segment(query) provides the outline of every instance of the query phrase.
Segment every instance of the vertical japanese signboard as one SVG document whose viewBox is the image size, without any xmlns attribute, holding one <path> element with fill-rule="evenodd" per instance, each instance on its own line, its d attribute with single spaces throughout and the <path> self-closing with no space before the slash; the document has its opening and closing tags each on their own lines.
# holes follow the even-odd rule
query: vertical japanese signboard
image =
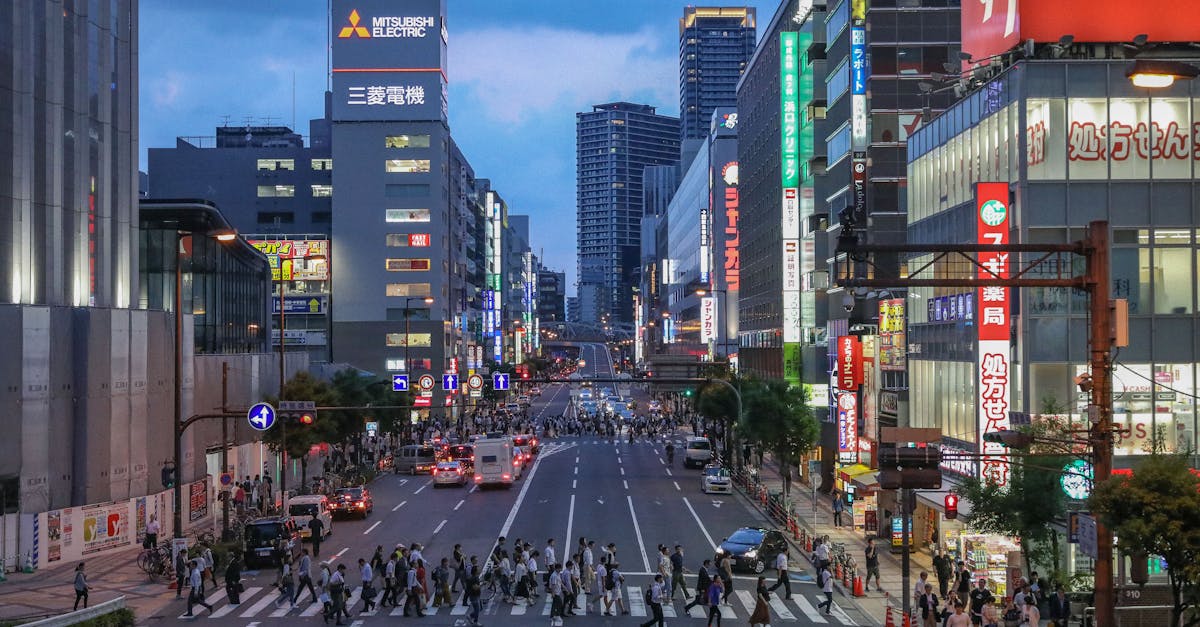
<svg viewBox="0 0 1200 627">
<path fill-rule="evenodd" d="M 717 301 L 716 296 L 707 296 L 700 299 L 700 338 L 701 342 L 706 344 L 717 339 L 718 312 Z"/>
<path fill-rule="evenodd" d="M 1009 473 L 1004 445 L 983 442 L 983 433 L 1009 429 L 1010 361 L 1010 301 L 1009 288 L 997 286 L 978 287 L 977 324 L 977 386 L 978 424 L 981 458 L 981 479 L 1006 486 Z M 1005 182 L 981 182 L 976 185 L 977 228 L 977 244 L 1004 245 L 1009 243 L 1009 187 Z M 1010 277 L 1010 253 L 997 251 L 979 252 L 977 277 L 981 279 L 1006 279 Z"/>
<path fill-rule="evenodd" d="M 906 315 L 906 302 L 904 298 L 879 300 L 879 359 L 880 369 L 884 371 L 904 371 L 906 367 L 906 335 L 905 331 Z"/>
<path fill-rule="evenodd" d="M 840 392 L 837 397 L 837 408 L 839 459 L 841 463 L 857 463 L 858 443 L 857 421 L 858 413 L 857 392 Z"/>
<path fill-rule="evenodd" d="M 863 355 L 862 343 L 857 336 L 847 335 L 839 337 L 838 366 L 838 388 L 844 391 L 856 390 L 863 383 L 863 373 L 862 369 Z"/>
<path fill-rule="evenodd" d="M 799 353 L 801 300 L 800 291 L 800 243 L 801 223 L 799 193 L 801 178 L 800 155 L 800 74 L 799 67 L 800 53 L 798 32 L 781 32 L 780 37 L 781 156 L 782 212 L 781 220 L 783 281 L 782 286 L 784 361 L 784 379 L 794 385 L 800 384 L 799 360 L 786 357 Z"/>
<path fill-rule="evenodd" d="M 866 54 L 866 29 L 862 26 L 857 25 L 851 27 L 851 96 L 852 118 L 852 144 L 855 150 L 864 150 L 867 145 L 867 125 L 866 86 L 869 75 Z"/>
</svg>

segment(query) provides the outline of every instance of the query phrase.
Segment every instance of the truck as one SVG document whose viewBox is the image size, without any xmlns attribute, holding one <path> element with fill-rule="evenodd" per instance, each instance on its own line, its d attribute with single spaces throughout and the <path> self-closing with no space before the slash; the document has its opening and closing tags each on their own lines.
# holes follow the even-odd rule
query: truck
<svg viewBox="0 0 1200 627">
<path fill-rule="evenodd" d="M 515 454 L 515 444 L 510 436 L 478 439 L 474 443 L 475 464 L 474 469 L 474 481 L 476 485 L 483 487 L 499 485 L 507 488 L 511 486 L 519 469 L 514 465 L 518 463 Z"/>
</svg>

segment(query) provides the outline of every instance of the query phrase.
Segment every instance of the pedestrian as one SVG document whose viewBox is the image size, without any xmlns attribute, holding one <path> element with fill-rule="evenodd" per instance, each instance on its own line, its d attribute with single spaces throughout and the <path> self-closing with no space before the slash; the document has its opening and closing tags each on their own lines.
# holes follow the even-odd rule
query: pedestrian
<svg viewBox="0 0 1200 627">
<path fill-rule="evenodd" d="M 186 616 L 189 617 L 193 616 L 193 607 L 196 605 L 203 605 L 211 614 L 213 610 L 212 605 L 205 602 L 202 571 L 198 560 L 194 559 L 187 564 L 190 569 L 189 579 L 190 589 L 188 599 Z"/>
<path fill-rule="evenodd" d="M 868 539 L 865 551 L 866 579 L 864 585 L 864 590 L 869 590 L 871 578 L 874 577 L 876 582 L 876 590 L 882 593 L 879 570 L 879 562 L 878 551 L 873 537 Z"/>
<path fill-rule="evenodd" d="M 722 577 L 723 591 L 723 604 L 729 605 L 728 600 L 733 591 L 733 583 L 732 560 L 728 552 L 722 555 L 719 564 L 719 571 Z"/>
<path fill-rule="evenodd" d="M 1061 584 L 1056 585 L 1055 592 L 1049 599 L 1049 616 L 1056 627 L 1065 627 L 1070 617 L 1070 602 L 1064 591 L 1063 586 Z"/>
<path fill-rule="evenodd" d="M 573 561 L 568 561 L 564 566 L 562 575 L 563 579 L 565 616 L 576 616 L 577 600 L 581 586 L 581 579 L 579 565 Z"/>
<path fill-rule="evenodd" d="M 469 617 L 473 626 L 478 627 L 481 625 L 479 618 L 482 609 L 480 600 L 482 588 L 478 574 L 470 576 L 466 583 L 464 596 L 466 599 L 470 608 Z"/>
<path fill-rule="evenodd" d="M 781 585 L 784 586 L 786 593 L 785 600 L 791 600 L 792 596 L 788 571 L 788 565 L 787 561 L 788 551 L 786 547 L 776 556 L 775 567 L 777 571 L 777 582 L 767 590 L 773 591 Z"/>
<path fill-rule="evenodd" d="M 224 577 L 227 596 L 231 605 L 235 606 L 240 604 L 240 595 L 244 590 L 244 586 L 241 581 L 241 561 L 238 552 L 235 550 L 230 552 L 230 560 L 224 573 Z"/>
<path fill-rule="evenodd" d="M 692 607 L 704 604 L 708 590 L 712 580 L 711 567 L 711 559 L 704 559 L 701 567 L 697 573 L 697 580 L 694 599 L 684 606 L 684 614 L 688 613 Z"/>
<path fill-rule="evenodd" d="M 831 492 L 832 500 L 833 522 L 834 527 L 838 527 L 842 526 L 842 515 L 845 506 L 844 501 L 841 497 L 841 493 L 836 489 Z"/>
<path fill-rule="evenodd" d="M 312 557 L 319 559 L 320 555 L 320 546 L 324 536 L 324 524 L 318 516 L 313 516 L 308 523 L 308 527 L 310 531 L 310 538 L 312 545 Z"/>
<path fill-rule="evenodd" d="M 147 549 L 157 548 L 158 544 L 158 536 L 160 532 L 160 524 L 155 515 L 151 515 L 150 519 L 145 528 L 145 538 L 142 546 Z"/>
<path fill-rule="evenodd" d="M 73 585 L 75 592 L 75 599 L 73 611 L 78 610 L 79 602 L 82 599 L 85 610 L 88 606 L 88 598 L 91 587 L 87 582 L 86 574 L 84 568 L 84 562 L 80 562 L 75 569 L 74 581 Z"/>
<path fill-rule="evenodd" d="M 918 606 L 921 612 L 924 627 L 936 627 L 937 620 L 939 616 L 937 609 L 938 603 L 938 598 L 933 592 L 933 588 L 931 584 L 926 584 Z"/>
<path fill-rule="evenodd" d="M 1036 597 L 1031 594 L 1027 594 L 1025 600 L 1026 604 L 1023 613 L 1023 627 L 1041 627 L 1041 614 L 1036 602 Z"/>
<path fill-rule="evenodd" d="M 433 599 L 433 607 L 437 608 L 443 605 L 452 606 L 454 602 L 451 595 L 451 591 L 449 561 L 447 558 L 442 558 L 440 563 L 433 571 L 432 577 L 435 591 Z"/>
<path fill-rule="evenodd" d="M 330 586 L 332 574 L 329 562 L 321 562 L 319 578 L 317 585 L 320 591 L 318 599 L 322 604 L 323 609 L 322 614 L 326 623 L 332 615 L 332 599 L 330 593 Z"/>
<path fill-rule="evenodd" d="M 295 594 L 292 600 L 293 607 L 306 587 L 310 593 L 311 597 L 310 603 L 317 601 L 318 595 L 314 588 L 311 576 L 311 558 L 308 548 L 302 550 L 301 556 L 296 569 L 296 573 L 298 578 L 298 583 Z"/>
<path fill-rule="evenodd" d="M 177 600 L 181 598 L 190 574 L 186 557 L 186 551 L 177 549 L 176 550 L 174 561 L 174 569 L 176 577 L 176 589 L 177 593 L 176 598 Z"/>
<path fill-rule="evenodd" d="M 561 565 L 557 564 L 548 564 L 547 568 L 548 574 L 546 581 L 546 590 L 552 601 L 550 614 L 551 626 L 561 625 L 564 612 L 564 606 L 563 591 L 561 573 Z"/>
<path fill-rule="evenodd" d="M 668 591 L 672 589 L 671 577 L 672 570 L 671 559 L 666 545 L 659 544 L 658 548 L 659 554 L 657 564 L 657 573 L 663 575 L 664 585 Z"/>
<path fill-rule="evenodd" d="M 665 591 L 666 585 L 662 574 L 656 574 L 653 584 L 650 586 L 648 598 L 650 608 L 652 615 L 649 620 L 641 624 L 641 627 L 649 627 L 657 623 L 658 627 L 664 627 L 664 617 L 662 605 L 663 601 L 666 597 Z"/>
<path fill-rule="evenodd" d="M 594 540 L 588 540 L 585 548 L 582 553 L 582 568 L 583 582 L 586 591 L 591 592 L 595 586 L 596 570 L 595 572 Z"/>
<path fill-rule="evenodd" d="M 822 537 L 814 547 L 812 559 L 817 574 L 830 564 L 829 543 L 827 537 Z"/>
<path fill-rule="evenodd" d="M 457 589 L 461 587 L 465 590 L 466 574 L 465 570 L 466 566 L 466 561 L 465 554 L 463 553 L 461 544 L 454 544 L 452 555 L 452 560 L 455 570 L 455 578 L 451 589 L 452 593 Z"/>
<path fill-rule="evenodd" d="M 669 590 L 670 589 L 669 599 L 673 601 L 676 588 L 681 590 L 685 600 L 687 596 L 687 590 L 684 578 L 686 571 L 684 564 L 684 553 L 681 545 L 676 544 L 670 558 L 671 573 Z"/>
<path fill-rule="evenodd" d="M 370 564 L 364 558 L 359 558 L 358 563 L 360 571 L 360 583 L 361 587 L 360 596 L 363 602 L 363 607 L 362 612 L 369 611 L 376 605 L 374 601 L 377 594 L 373 584 L 374 572 Z"/>
<path fill-rule="evenodd" d="M 593 592 L 597 610 L 600 611 L 603 604 L 602 614 L 606 616 L 610 616 L 611 603 L 608 597 L 606 584 L 609 579 L 607 575 L 607 556 L 602 555 L 596 569 L 595 580 L 595 584 Z"/>
<path fill-rule="evenodd" d="M 973 578 L 971 571 L 963 561 L 959 561 L 958 564 L 957 594 L 960 599 L 964 599 L 968 598 L 972 584 Z"/>
<path fill-rule="evenodd" d="M 825 601 L 817 605 L 818 611 L 822 605 L 826 607 L 826 614 L 830 614 L 833 600 L 833 576 L 827 564 L 821 571 L 818 576 L 818 583 L 826 597 Z"/>
<path fill-rule="evenodd" d="M 281 565 L 281 570 L 278 585 L 281 594 L 275 603 L 275 607 L 279 609 L 281 601 L 286 601 L 289 605 L 289 609 L 295 606 L 295 596 L 298 596 L 295 591 L 295 581 L 292 561 L 290 556 L 284 556 Z"/>
<path fill-rule="evenodd" d="M 422 592 L 418 578 L 418 572 L 419 560 L 418 563 L 412 563 L 407 570 L 407 575 L 405 587 L 407 594 L 403 611 L 403 616 L 411 616 L 410 611 L 410 607 L 415 608 L 417 617 L 424 616 L 424 606 L 421 600 Z M 466 601 L 465 595 L 463 600 Z"/>
<path fill-rule="evenodd" d="M 765 577 L 759 576 L 757 581 L 756 590 L 755 605 L 749 620 L 751 627 L 759 625 L 768 625 L 770 621 L 769 602 L 769 592 L 765 583 Z"/>
<path fill-rule="evenodd" d="M 921 598 L 925 593 L 925 589 L 926 585 L 929 585 L 929 574 L 925 571 L 921 571 L 912 591 L 913 604 L 912 605 L 914 616 L 918 611 L 920 606 Z"/>
<path fill-rule="evenodd" d="M 938 579 L 939 591 L 940 596 L 944 598 L 948 595 L 950 580 L 955 577 L 953 561 L 943 552 L 939 552 L 933 559 L 933 566 Z"/>
<path fill-rule="evenodd" d="M 983 625 L 983 619 L 984 607 L 994 603 L 994 597 L 987 587 L 987 579 L 981 578 L 977 581 L 977 586 L 970 591 L 969 598 L 969 615 L 972 623 L 976 625 Z"/>
<path fill-rule="evenodd" d="M 721 574 L 717 574 L 712 579 L 707 592 L 707 599 L 709 608 L 708 617 L 708 627 L 711 627 L 715 616 L 717 627 L 720 627 L 722 616 L 720 607 L 724 594 L 724 588 Z"/>
<path fill-rule="evenodd" d="M 394 608 L 396 605 L 396 578 L 397 558 L 394 551 L 388 555 L 388 560 L 384 566 L 383 571 L 384 586 L 383 595 L 379 603 L 380 608 L 387 607 L 389 600 Z"/>
<path fill-rule="evenodd" d="M 218 586 L 215 576 L 216 564 L 214 555 L 209 544 L 205 543 L 201 556 L 203 561 L 204 573 L 212 582 L 215 590 Z"/>
<path fill-rule="evenodd" d="M 346 593 L 345 574 L 346 568 L 345 564 L 339 564 L 331 576 L 329 584 L 329 593 L 331 604 L 329 615 L 325 619 L 326 624 L 330 618 L 335 619 L 337 625 L 345 625 L 342 621 L 343 616 L 349 619 L 350 615 L 345 605 L 346 599 Z"/>
<path fill-rule="evenodd" d="M 609 564 L 608 573 L 609 584 L 607 593 L 609 598 L 609 606 L 615 605 L 623 616 L 630 614 L 623 601 L 622 592 L 623 584 L 625 580 L 619 569 L 619 563 L 614 561 Z"/>
<path fill-rule="evenodd" d="M 954 606 L 954 613 L 950 615 L 945 623 L 946 627 L 970 627 L 972 619 L 964 611 L 965 607 L 963 601 L 957 601 Z"/>
</svg>

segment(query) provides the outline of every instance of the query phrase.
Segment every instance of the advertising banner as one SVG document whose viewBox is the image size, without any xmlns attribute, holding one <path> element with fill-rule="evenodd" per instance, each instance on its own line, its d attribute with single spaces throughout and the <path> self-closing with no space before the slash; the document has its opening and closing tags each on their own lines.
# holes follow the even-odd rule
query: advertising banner
<svg viewBox="0 0 1200 627">
<path fill-rule="evenodd" d="M 857 426 L 858 414 L 857 394 L 853 392 L 840 392 L 837 398 L 837 415 L 839 450 L 839 461 L 846 463 L 852 463 L 857 462 L 858 444 L 859 439 Z"/>
<path fill-rule="evenodd" d="M 838 387 L 842 390 L 855 390 L 863 383 L 863 372 L 862 368 L 863 356 L 862 343 L 857 336 L 847 335 L 839 337 L 838 366 Z"/>
<path fill-rule="evenodd" d="M 208 515 L 208 481 L 204 479 L 189 484 L 189 521 L 195 522 L 204 518 Z"/>
<path fill-rule="evenodd" d="M 272 281 L 329 281 L 329 240 L 247 240 L 250 244 L 263 253 L 267 258 L 272 271 Z"/>
<path fill-rule="evenodd" d="M 716 296 L 707 296 L 700 299 L 700 341 L 703 343 L 708 343 L 717 339 L 718 309 Z"/>
<path fill-rule="evenodd" d="M 799 152 L 799 105 L 798 101 L 799 79 L 799 56 L 797 32 L 780 32 L 781 135 L 782 183 L 783 188 L 794 188 L 799 186 L 800 173 Z"/>
<path fill-rule="evenodd" d="M 1009 287 L 985 286 L 978 289 L 977 343 L 977 386 L 978 436 L 980 444 L 982 478 L 1002 486 L 1007 484 L 1009 473 L 1005 447 L 999 444 L 983 442 L 983 433 L 1009 429 L 1010 363 Z M 981 182 L 976 185 L 977 231 L 979 244 L 1003 245 L 1009 242 L 1009 186 L 1003 182 Z M 1010 278 L 1010 255 L 1006 252 L 979 252 L 977 276 L 981 279 Z"/>
<path fill-rule="evenodd" d="M 880 369 L 884 371 L 905 371 L 907 347 L 906 342 L 906 302 L 904 298 L 879 300 L 879 325 L 878 330 L 879 344 L 879 359 Z"/>
<path fill-rule="evenodd" d="M 87 555 L 127 544 L 131 537 L 131 522 L 129 518 L 130 505 L 128 501 L 123 501 L 84 506 L 79 509 L 83 522 L 83 554 Z"/>
<path fill-rule="evenodd" d="M 306 315 L 323 314 L 327 313 L 327 297 L 323 295 L 318 296 L 284 296 L 284 303 L 285 315 Z M 276 297 L 271 299 L 273 314 L 279 314 L 280 306 L 279 298 Z"/>
</svg>

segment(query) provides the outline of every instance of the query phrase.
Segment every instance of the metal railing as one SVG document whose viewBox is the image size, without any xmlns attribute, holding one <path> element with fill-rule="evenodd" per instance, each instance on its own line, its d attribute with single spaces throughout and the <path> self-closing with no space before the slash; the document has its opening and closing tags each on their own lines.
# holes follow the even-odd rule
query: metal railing
<svg viewBox="0 0 1200 627">
<path fill-rule="evenodd" d="M 28 623 L 24 623 L 25 627 L 55 627 L 73 625 L 122 609 L 126 608 L 125 596 L 121 596 L 114 599 L 100 603 L 87 608 L 56 616 Z"/>
</svg>

